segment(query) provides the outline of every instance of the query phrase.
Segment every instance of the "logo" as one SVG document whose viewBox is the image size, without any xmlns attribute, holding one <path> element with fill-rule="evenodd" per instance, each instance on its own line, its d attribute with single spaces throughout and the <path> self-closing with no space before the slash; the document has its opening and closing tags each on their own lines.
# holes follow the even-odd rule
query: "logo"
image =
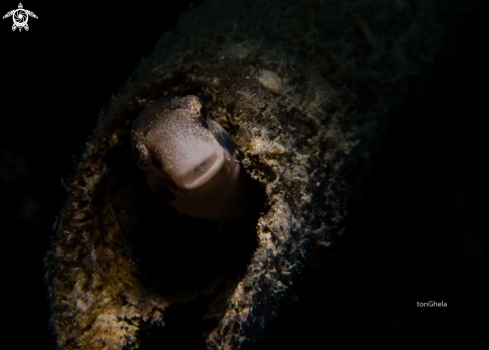
<svg viewBox="0 0 489 350">
<path fill-rule="evenodd" d="M 23 7 L 22 3 L 19 3 L 18 8 L 9 12 L 3 16 L 3 19 L 12 16 L 13 20 L 13 24 L 12 29 L 14 32 L 18 27 L 20 33 L 23 27 L 27 32 L 29 29 L 29 27 L 27 23 L 28 21 L 29 16 L 30 16 L 37 19 L 38 18 L 33 12 L 23 9 Z"/>
</svg>

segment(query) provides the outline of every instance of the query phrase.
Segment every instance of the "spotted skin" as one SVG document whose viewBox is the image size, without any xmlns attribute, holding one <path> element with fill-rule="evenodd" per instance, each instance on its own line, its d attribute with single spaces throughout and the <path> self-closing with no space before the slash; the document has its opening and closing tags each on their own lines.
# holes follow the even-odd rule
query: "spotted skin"
<svg viewBox="0 0 489 350">
<path fill-rule="evenodd" d="M 131 140 L 133 157 L 136 163 L 145 174 L 146 180 L 153 191 L 179 212 L 194 217 L 210 220 L 217 220 L 221 223 L 225 220 L 248 214 L 257 208 L 257 201 L 252 191 L 248 190 L 252 181 L 243 169 L 237 157 L 235 148 L 228 134 L 211 116 L 203 101 L 196 96 L 189 95 L 184 97 L 174 97 L 161 99 L 148 106 L 138 117 L 132 127 Z"/>
</svg>

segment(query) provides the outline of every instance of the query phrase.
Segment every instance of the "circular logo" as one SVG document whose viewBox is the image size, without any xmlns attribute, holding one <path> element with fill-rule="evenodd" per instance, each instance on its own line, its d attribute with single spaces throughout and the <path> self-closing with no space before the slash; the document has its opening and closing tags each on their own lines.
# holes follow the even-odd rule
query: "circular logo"
<svg viewBox="0 0 489 350">
<path fill-rule="evenodd" d="M 27 12 L 23 9 L 17 9 L 13 14 L 13 20 L 16 26 L 20 27 L 24 26 L 27 22 L 28 20 L 28 16 Z"/>
</svg>

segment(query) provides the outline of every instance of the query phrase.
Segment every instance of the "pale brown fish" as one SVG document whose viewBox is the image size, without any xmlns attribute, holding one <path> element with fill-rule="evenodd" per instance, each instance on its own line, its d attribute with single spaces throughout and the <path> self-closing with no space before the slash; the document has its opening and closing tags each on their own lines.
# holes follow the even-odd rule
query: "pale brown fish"
<svg viewBox="0 0 489 350">
<path fill-rule="evenodd" d="M 257 197 L 249 188 L 252 181 L 246 173 L 238 159 L 234 145 L 225 129 L 212 118 L 204 103 L 196 96 L 189 95 L 184 97 L 173 97 L 161 99 L 148 106 L 138 117 L 132 127 L 131 140 L 133 157 L 139 168 L 145 172 L 146 180 L 152 190 L 180 213 L 202 219 L 219 221 L 220 234 L 224 220 L 245 215 L 258 208 Z"/>
</svg>

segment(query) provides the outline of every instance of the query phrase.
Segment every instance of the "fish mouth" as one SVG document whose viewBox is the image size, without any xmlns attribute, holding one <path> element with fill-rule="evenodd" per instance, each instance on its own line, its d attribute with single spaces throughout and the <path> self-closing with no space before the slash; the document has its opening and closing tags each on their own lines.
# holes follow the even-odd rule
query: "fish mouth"
<svg viewBox="0 0 489 350">
<path fill-rule="evenodd" d="M 191 190 L 197 188 L 201 186 L 211 179 L 221 169 L 225 162 L 226 158 L 225 150 L 221 147 L 217 146 L 211 154 L 202 162 L 191 170 L 179 176 L 175 174 L 172 177 L 172 179 L 178 187 L 182 189 Z"/>
</svg>

